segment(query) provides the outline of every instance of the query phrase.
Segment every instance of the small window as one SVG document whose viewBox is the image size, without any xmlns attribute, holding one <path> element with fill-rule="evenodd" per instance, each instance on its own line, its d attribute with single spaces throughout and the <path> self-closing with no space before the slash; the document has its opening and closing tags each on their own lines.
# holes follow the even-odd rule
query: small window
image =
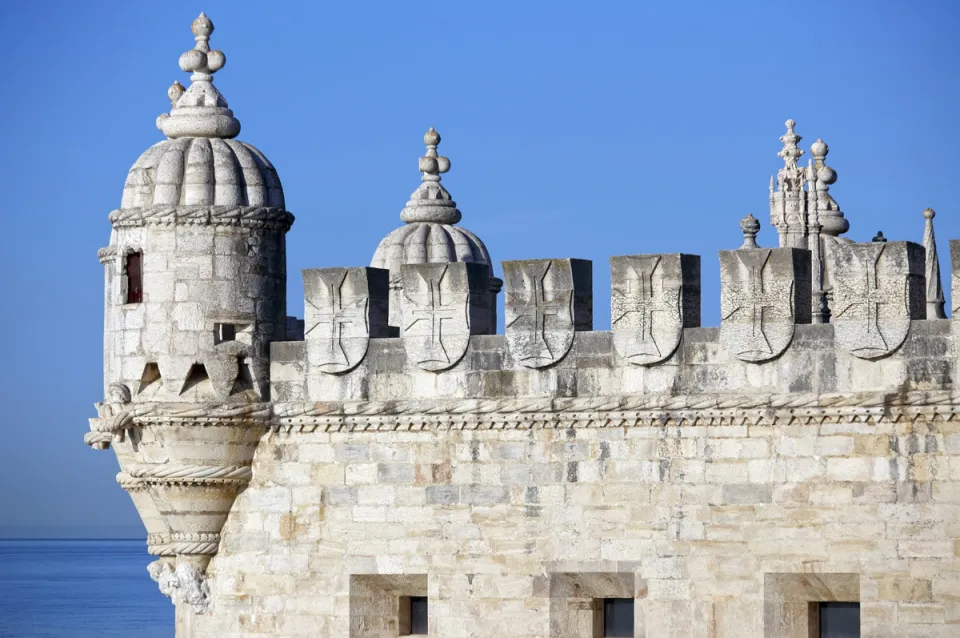
<svg viewBox="0 0 960 638">
<path fill-rule="evenodd" d="M 819 631 L 817 635 L 821 638 L 860 638 L 860 604 L 856 602 L 819 602 Z"/>
<path fill-rule="evenodd" d="M 220 323 L 214 323 L 214 341 L 215 345 L 220 343 L 232 341 L 236 340 L 236 324 Z"/>
<path fill-rule="evenodd" d="M 603 600 L 603 637 L 634 637 L 634 600 L 630 598 L 609 598 Z"/>
<path fill-rule="evenodd" d="M 130 304 L 142 302 L 142 253 L 138 252 L 126 254 L 125 263 L 126 289 L 126 303 Z"/>
<path fill-rule="evenodd" d="M 405 596 L 400 599 L 400 636 L 417 635 L 428 635 L 428 599 L 424 596 Z"/>
</svg>

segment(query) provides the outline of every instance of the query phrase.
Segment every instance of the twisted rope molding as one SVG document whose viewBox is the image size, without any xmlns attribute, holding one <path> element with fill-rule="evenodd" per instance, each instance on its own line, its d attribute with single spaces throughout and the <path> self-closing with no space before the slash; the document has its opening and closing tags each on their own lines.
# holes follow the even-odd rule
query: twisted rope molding
<svg viewBox="0 0 960 638">
<path fill-rule="evenodd" d="M 167 481 L 183 479 L 208 480 L 225 480 L 248 481 L 252 475 L 250 465 L 238 465 L 222 466 L 191 464 L 163 463 L 165 464 L 136 465 L 130 469 L 129 474 L 133 479 L 157 479 Z"/>
<path fill-rule="evenodd" d="M 110 213 L 109 218 L 114 228 L 133 227 L 148 225 L 217 225 L 246 226 L 260 228 L 288 230 L 295 220 L 294 216 L 283 208 L 256 206 L 202 206 L 158 206 L 129 209 L 119 209 Z"/>
<path fill-rule="evenodd" d="M 100 248 L 97 252 L 98 258 L 101 264 L 105 264 L 115 259 L 117 254 L 117 250 L 118 250 L 116 246 L 105 246 L 107 247 Z"/>
<path fill-rule="evenodd" d="M 209 465 L 165 463 L 167 464 L 135 465 L 127 472 L 118 472 L 117 481 L 124 490 L 133 491 L 145 489 L 151 485 L 184 485 L 188 484 L 201 485 L 239 486 L 249 483 L 253 474 L 250 465 L 213 466 Z"/>
<path fill-rule="evenodd" d="M 148 554 L 156 556 L 175 556 L 179 554 L 200 555 L 212 555 L 217 553 L 221 537 L 218 533 L 173 533 L 168 535 L 158 534 L 149 534 L 147 538 Z"/>
<path fill-rule="evenodd" d="M 748 395 L 737 396 L 715 395 L 700 396 L 696 395 L 667 396 L 661 395 L 623 395 L 603 397 L 473 399 L 458 399 L 442 401 L 331 402 L 327 403 L 291 403 L 274 405 L 274 418 L 284 420 L 300 417 L 337 416 L 348 417 L 392 415 L 458 415 L 547 413 L 560 414 L 571 412 L 611 412 L 655 411 L 659 412 L 753 410 L 775 411 L 824 410 L 841 408 L 888 409 L 896 408 L 945 406 L 960 407 L 960 393 L 952 390 L 914 391 L 896 394 L 882 393 L 834 393 L 830 394 Z"/>
<path fill-rule="evenodd" d="M 891 393 L 774 394 L 733 396 L 717 395 L 692 395 L 670 396 L 652 394 L 593 397 L 411 400 L 225 405 L 144 404 L 137 408 L 132 420 L 138 425 L 186 425 L 257 426 L 277 430 L 325 431 L 348 430 L 475 429 L 550 427 L 600 427 L 690 425 L 891 421 L 922 416 L 952 420 L 960 414 L 960 392 L 953 389 Z"/>
</svg>

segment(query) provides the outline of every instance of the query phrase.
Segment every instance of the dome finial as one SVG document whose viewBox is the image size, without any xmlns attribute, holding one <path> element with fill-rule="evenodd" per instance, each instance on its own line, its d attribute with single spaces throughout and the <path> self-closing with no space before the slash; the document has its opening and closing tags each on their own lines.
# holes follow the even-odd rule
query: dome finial
<svg viewBox="0 0 960 638">
<path fill-rule="evenodd" d="M 426 146 L 426 151 L 425 156 L 420 158 L 419 169 L 423 174 L 422 181 L 441 181 L 440 175 L 449 171 L 450 167 L 450 159 L 438 155 L 437 148 L 441 140 L 439 133 L 431 126 L 424 136 L 424 142 Z"/>
<path fill-rule="evenodd" d="M 170 138 L 193 137 L 233 138 L 240 132 L 240 125 L 229 108 L 227 102 L 213 84 L 213 74 L 224 67 L 226 59 L 222 51 L 210 49 L 209 41 L 214 29 L 213 22 L 203 13 L 190 25 L 196 44 L 180 56 L 179 65 L 182 70 L 191 73 L 191 85 L 184 91 L 177 90 L 178 82 L 167 93 L 174 105 L 171 113 L 158 117 L 157 127 Z"/>
<path fill-rule="evenodd" d="M 409 223 L 424 222 L 446 224 L 454 224 L 461 220 L 461 214 L 449 193 L 440 183 L 442 174 L 448 172 L 451 165 L 449 159 L 438 154 L 437 149 L 442 137 L 432 126 L 423 137 L 427 152 L 419 161 L 419 169 L 422 174 L 420 186 L 411 196 L 400 216 L 403 221 Z"/>
</svg>

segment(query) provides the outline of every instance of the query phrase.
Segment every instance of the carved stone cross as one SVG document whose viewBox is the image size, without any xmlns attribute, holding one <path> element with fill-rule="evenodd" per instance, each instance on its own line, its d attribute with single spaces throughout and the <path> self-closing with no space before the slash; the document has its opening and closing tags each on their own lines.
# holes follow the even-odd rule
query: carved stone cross
<svg viewBox="0 0 960 638">
<path fill-rule="evenodd" d="M 311 313 L 312 320 L 304 335 L 309 335 L 318 328 L 331 336 L 324 341 L 329 364 L 349 365 L 351 359 L 344 347 L 345 328 L 362 325 L 365 329 L 365 317 L 368 300 L 366 296 L 358 297 L 351 294 L 343 295 L 343 286 L 348 274 L 344 271 L 338 280 L 324 280 L 327 291 L 325 304 L 319 307 L 307 298 L 306 303 L 315 311 Z"/>
<path fill-rule="evenodd" d="M 767 361 L 780 355 L 789 345 L 792 339 L 796 323 L 809 323 L 809 301 L 810 275 L 810 251 L 791 248 L 774 249 L 745 249 L 720 252 L 721 264 L 721 327 L 720 340 L 726 349 L 742 360 L 752 362 Z"/>
<path fill-rule="evenodd" d="M 833 245 L 828 254 L 834 281 L 832 322 L 837 343 L 859 358 L 873 359 L 891 354 L 904 342 L 909 331 L 911 319 L 925 319 L 926 311 L 924 283 L 924 248 L 912 242 L 864 242 Z"/>
<path fill-rule="evenodd" d="M 541 368 L 560 361 L 572 347 L 575 330 L 588 329 L 592 326 L 591 310 L 592 292 L 590 286 L 593 266 L 588 261 L 574 259 L 503 261 L 504 273 L 507 286 L 505 322 L 507 341 L 513 355 L 524 367 Z"/>
<path fill-rule="evenodd" d="M 412 285 L 404 287 L 409 303 L 405 304 L 403 335 L 415 333 L 419 336 L 415 358 L 419 366 L 431 370 L 448 369 L 462 357 L 465 348 L 457 347 L 457 352 L 448 352 L 447 347 L 461 346 L 458 336 L 469 335 L 467 299 L 467 290 L 444 292 L 441 288 L 441 283 L 451 266 L 445 265 L 440 268 L 416 269 L 416 275 L 421 283 L 415 292 Z"/>
<path fill-rule="evenodd" d="M 651 365 L 668 359 L 678 348 L 685 327 L 699 326 L 700 278 L 700 261 L 698 256 L 682 254 L 655 254 L 614 257 L 610 258 L 612 291 L 611 298 L 611 313 L 614 345 L 619 355 L 634 365 Z"/>
<path fill-rule="evenodd" d="M 305 293 L 305 335 L 309 362 L 328 374 L 340 374 L 355 368 L 365 356 L 370 337 L 387 336 L 386 320 L 389 271 L 372 268 L 331 268 L 305 270 L 303 274 Z"/>
</svg>

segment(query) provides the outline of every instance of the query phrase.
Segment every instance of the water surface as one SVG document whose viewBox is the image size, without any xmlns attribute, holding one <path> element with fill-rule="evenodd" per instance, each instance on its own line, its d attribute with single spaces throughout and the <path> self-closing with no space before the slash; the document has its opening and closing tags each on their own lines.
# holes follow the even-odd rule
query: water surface
<svg viewBox="0 0 960 638">
<path fill-rule="evenodd" d="M 162 595 L 146 571 L 146 565 L 154 559 L 147 554 L 145 540 L 0 540 L 0 638 L 172 638 L 174 634 L 174 608 L 169 599 Z"/>
</svg>

